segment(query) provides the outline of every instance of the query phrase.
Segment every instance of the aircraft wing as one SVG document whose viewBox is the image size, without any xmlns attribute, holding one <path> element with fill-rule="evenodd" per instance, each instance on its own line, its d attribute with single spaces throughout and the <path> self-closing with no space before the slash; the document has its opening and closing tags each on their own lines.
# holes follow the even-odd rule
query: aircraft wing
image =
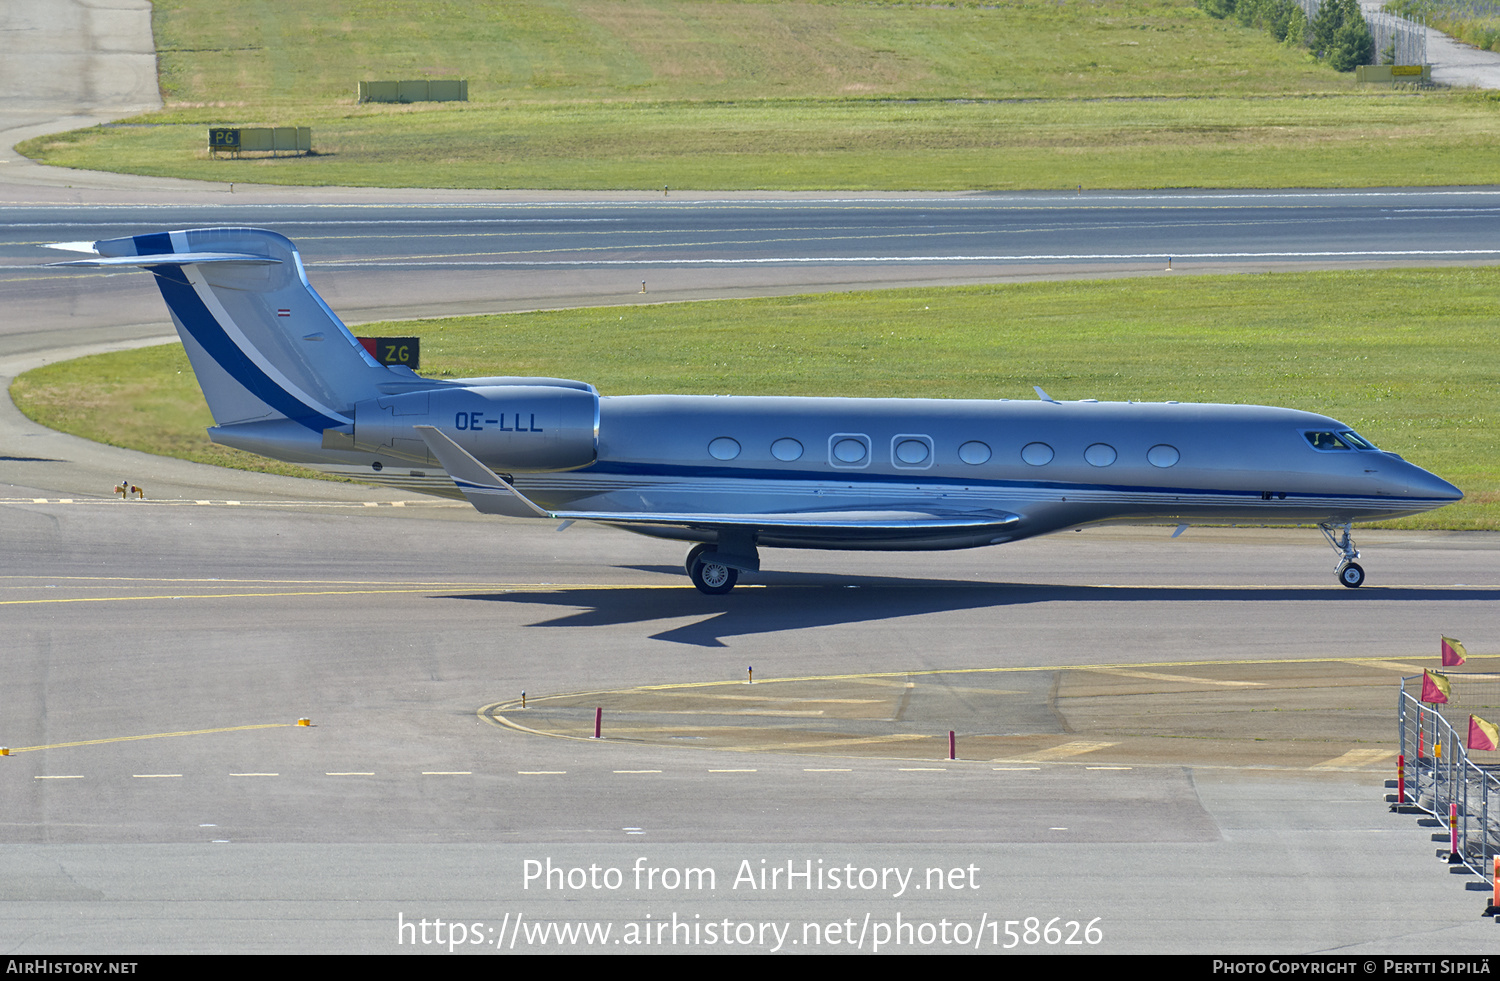
<svg viewBox="0 0 1500 981">
<path fill-rule="evenodd" d="M 548 510 L 538 506 L 435 427 L 419 426 L 414 427 L 461 492 L 480 513 L 520 517 L 542 517 L 567 520 L 583 520 L 638 526 L 668 526 L 706 528 L 817 529 L 859 531 L 883 531 L 1001 529 L 1020 520 L 1020 516 L 1008 512 L 987 510 L 959 514 L 903 508 L 833 511 L 764 512 L 745 513 L 707 512 L 685 513 Z"/>
</svg>

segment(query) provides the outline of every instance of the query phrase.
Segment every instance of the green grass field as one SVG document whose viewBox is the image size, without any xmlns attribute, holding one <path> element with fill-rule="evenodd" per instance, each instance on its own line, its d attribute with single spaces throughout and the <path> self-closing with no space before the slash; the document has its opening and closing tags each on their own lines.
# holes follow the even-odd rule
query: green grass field
<svg viewBox="0 0 1500 981">
<path fill-rule="evenodd" d="M 1057 398 L 1219 401 L 1282 405 L 1331 414 L 1388 448 L 1458 484 L 1468 496 L 1463 503 L 1399 523 L 1399 527 L 1500 529 L 1500 435 L 1485 398 L 1500 368 L 1489 325 L 1500 268 L 1138 279 L 888 291 L 580 310 L 383 324 L 359 328 L 362 334 L 420 334 L 426 375 L 457 377 L 504 373 L 575 377 L 595 383 L 605 395 L 651 392 L 1029 398 L 1036 384 Z M 212 423 L 181 349 L 175 344 L 48 366 L 19 377 L 11 392 L 25 413 L 47 425 L 113 444 L 235 466 L 250 458 L 210 446 L 202 430 Z"/>
<path fill-rule="evenodd" d="M 33 140 L 21 152 L 58 165 L 166 176 L 288 184 L 563 189 L 968 189 L 1481 184 L 1500 182 L 1500 163 L 1491 151 L 1500 103 L 1472 93 L 1359 90 L 1352 80 L 1250 28 L 1212 19 L 1185 0 L 1017 0 L 993 5 L 872 2 L 698 2 L 694 0 L 512 0 L 503 4 L 441 2 L 417 6 L 369 0 L 312 0 L 295 6 L 270 0 L 158 0 L 155 19 L 165 111 L 119 124 Z M 310 125 L 315 156 L 211 160 L 205 145 L 209 125 Z M 469 78 L 471 103 L 356 105 L 359 79 Z"/>
</svg>

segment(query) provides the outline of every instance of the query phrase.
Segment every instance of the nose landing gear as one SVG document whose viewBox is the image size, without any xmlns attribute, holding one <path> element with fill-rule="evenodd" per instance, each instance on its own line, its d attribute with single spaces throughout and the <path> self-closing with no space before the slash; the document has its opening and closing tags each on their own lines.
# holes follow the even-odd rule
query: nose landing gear
<svg viewBox="0 0 1500 981">
<path fill-rule="evenodd" d="M 1357 588 L 1365 581 L 1365 571 L 1355 560 L 1361 555 L 1352 542 L 1350 522 L 1336 526 L 1330 523 L 1320 523 L 1319 527 L 1332 547 L 1340 553 L 1340 561 L 1335 570 L 1335 575 L 1341 584 L 1349 588 Z"/>
</svg>

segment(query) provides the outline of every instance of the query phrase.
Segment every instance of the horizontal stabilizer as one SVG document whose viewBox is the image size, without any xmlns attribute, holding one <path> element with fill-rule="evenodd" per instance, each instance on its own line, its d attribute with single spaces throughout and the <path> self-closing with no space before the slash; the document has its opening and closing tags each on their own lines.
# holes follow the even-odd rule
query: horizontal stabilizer
<svg viewBox="0 0 1500 981">
<path fill-rule="evenodd" d="M 104 256 L 47 264 L 53 266 L 84 267 L 108 267 L 115 266 L 136 267 L 217 263 L 235 263 L 253 265 L 265 265 L 280 264 L 282 260 L 268 256 L 237 253 L 205 252 L 190 252 L 132 256 Z"/>
<path fill-rule="evenodd" d="M 57 250 L 83 253 L 98 256 L 99 252 L 95 247 L 95 241 L 71 241 L 56 243 L 44 243 L 42 247 Z"/>
</svg>

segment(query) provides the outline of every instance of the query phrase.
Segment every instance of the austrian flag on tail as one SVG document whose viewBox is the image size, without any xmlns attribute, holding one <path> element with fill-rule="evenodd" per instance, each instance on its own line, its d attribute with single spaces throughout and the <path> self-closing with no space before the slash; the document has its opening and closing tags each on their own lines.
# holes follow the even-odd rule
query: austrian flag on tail
<svg viewBox="0 0 1500 981">
<path fill-rule="evenodd" d="M 1467 745 L 1469 749 L 1493 751 L 1500 745 L 1500 732 L 1495 725 L 1471 714 Z"/>
<path fill-rule="evenodd" d="M 1422 692 L 1420 697 L 1420 701 L 1432 704 L 1440 704 L 1449 702 L 1450 685 L 1447 677 L 1436 672 L 1424 671 Z"/>
<path fill-rule="evenodd" d="M 1441 642 L 1442 667 L 1453 667 L 1462 665 L 1466 658 L 1466 651 L 1462 643 L 1455 639 L 1443 636 Z"/>
</svg>

